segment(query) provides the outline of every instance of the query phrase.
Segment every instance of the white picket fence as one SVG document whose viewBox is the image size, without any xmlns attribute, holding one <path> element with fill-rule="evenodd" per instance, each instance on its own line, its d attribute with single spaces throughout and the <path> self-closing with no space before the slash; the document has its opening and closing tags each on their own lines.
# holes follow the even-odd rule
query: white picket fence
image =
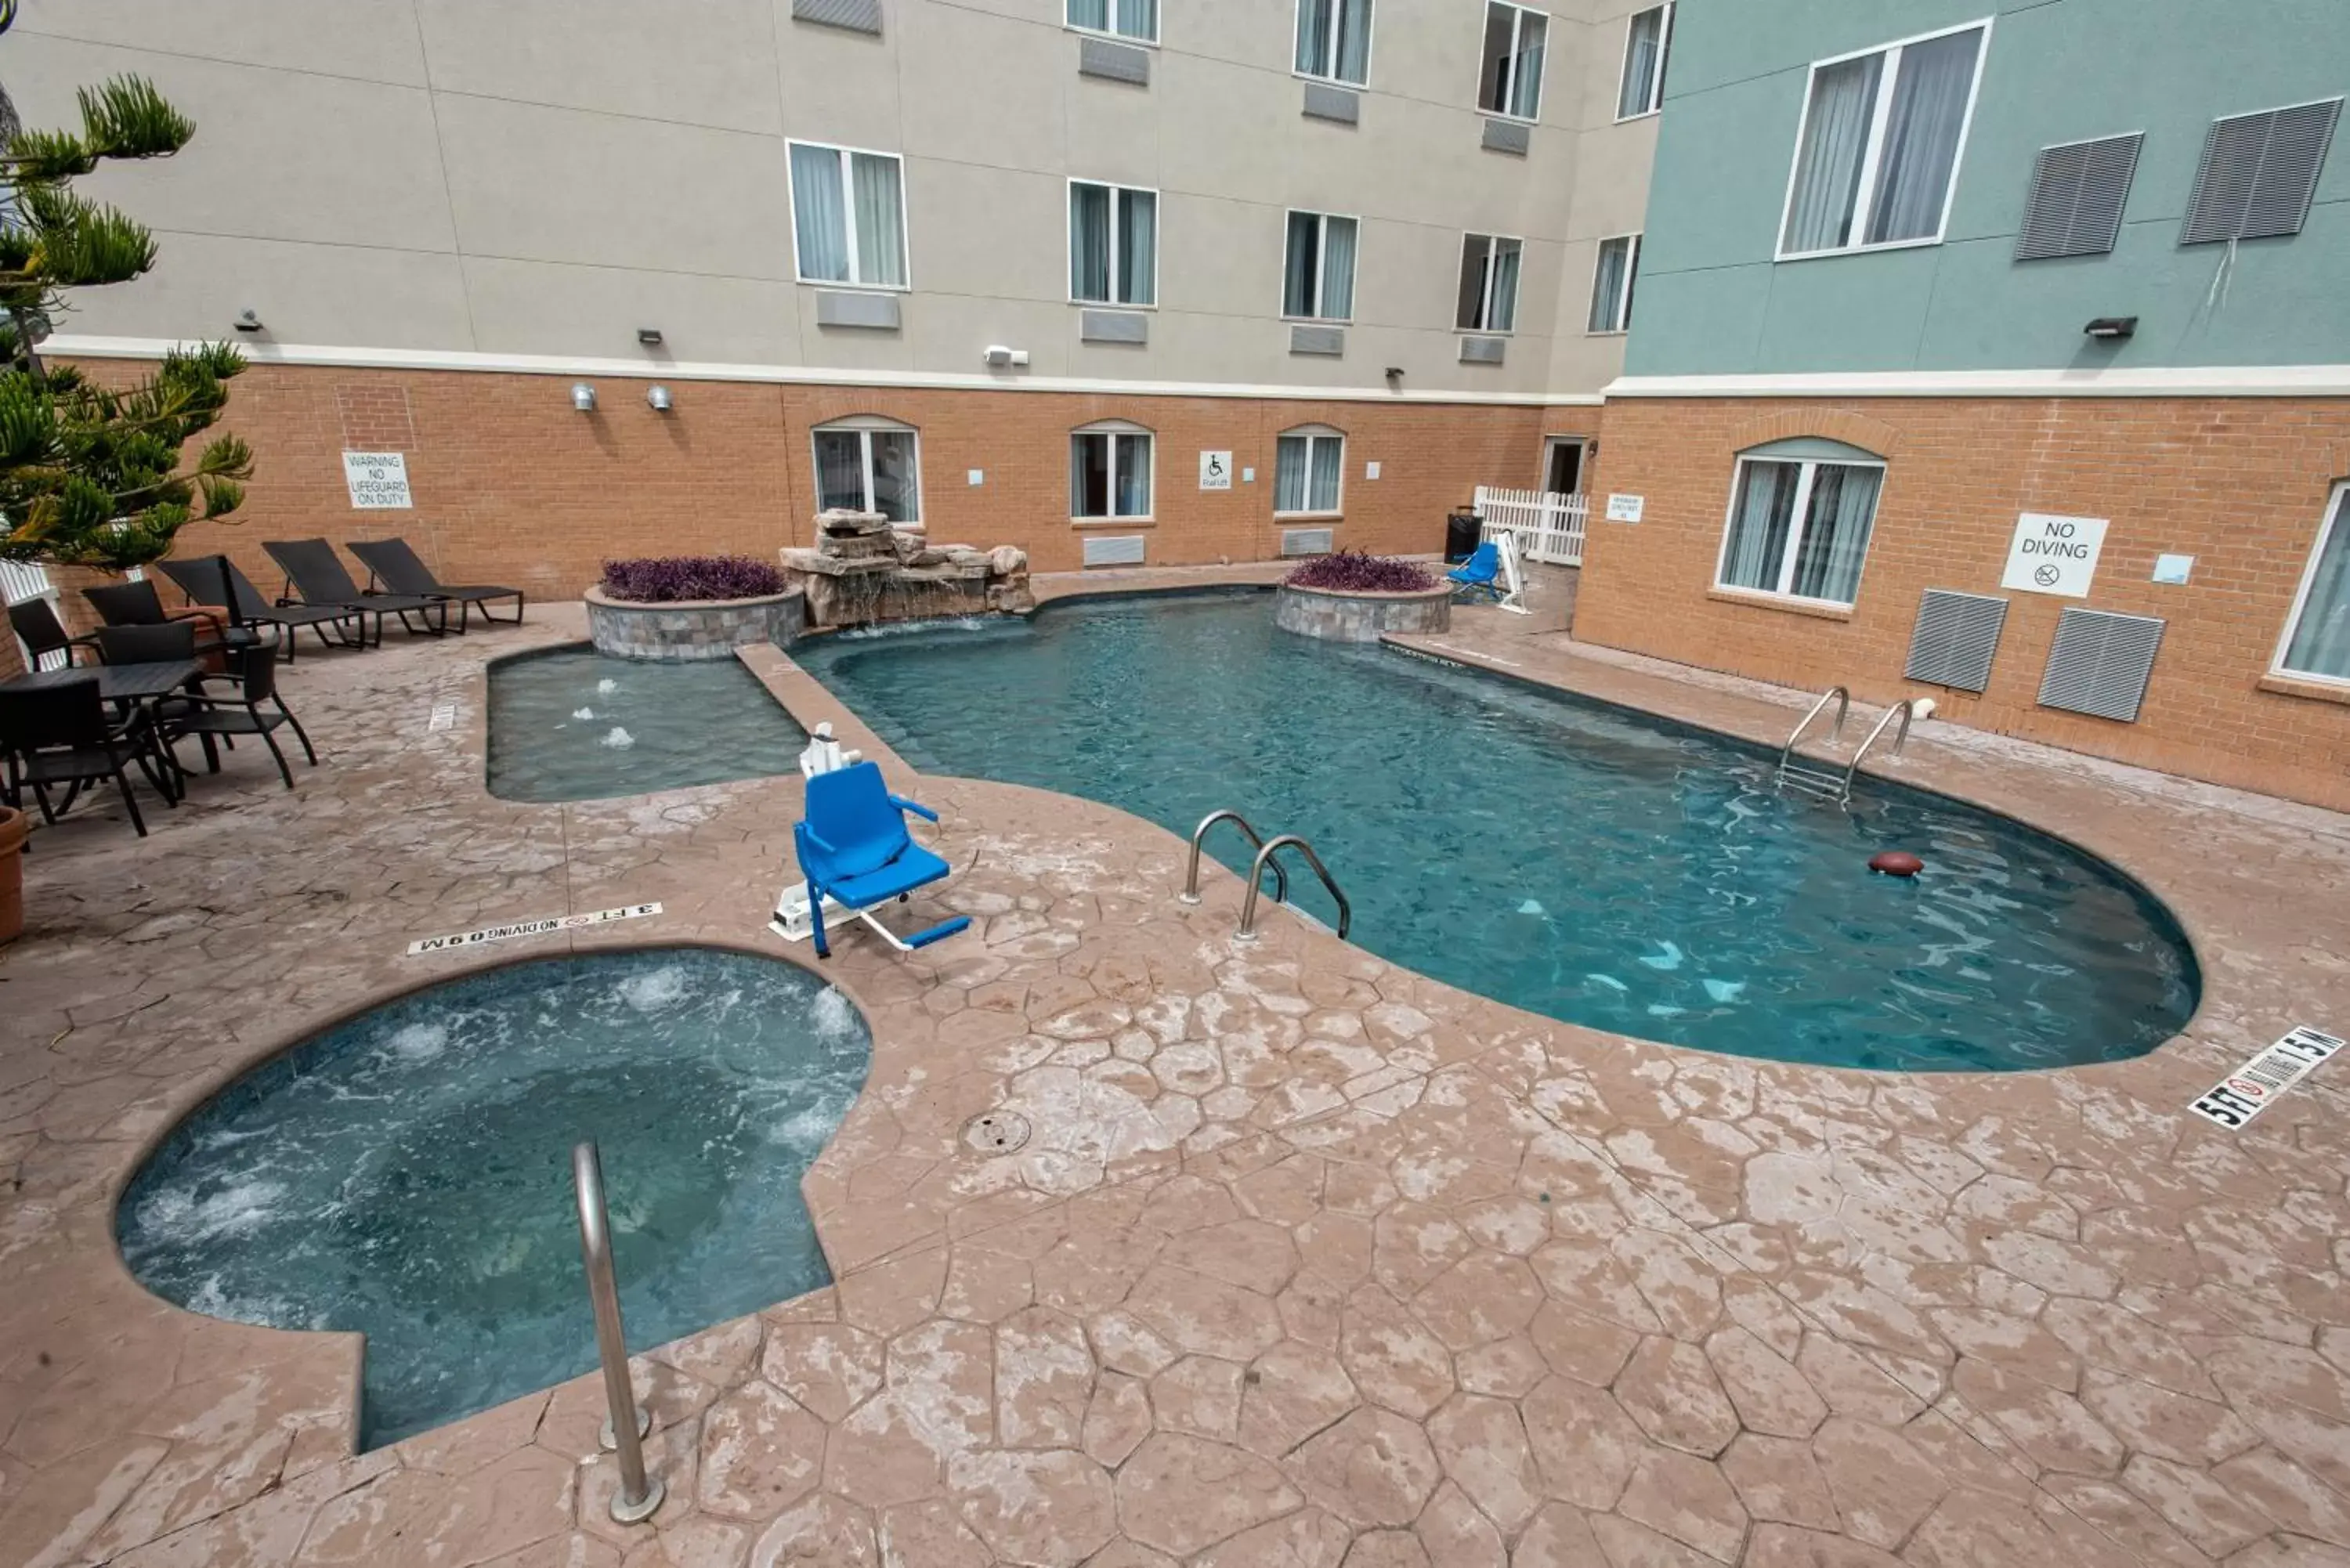
<svg viewBox="0 0 2350 1568">
<path fill-rule="evenodd" d="M 1522 556 L 1537 562 L 1580 566 L 1589 503 L 1585 495 L 1479 485 L 1475 491 L 1474 508 L 1483 520 L 1483 534 L 1488 539 L 1503 530 L 1516 534 Z"/>
</svg>

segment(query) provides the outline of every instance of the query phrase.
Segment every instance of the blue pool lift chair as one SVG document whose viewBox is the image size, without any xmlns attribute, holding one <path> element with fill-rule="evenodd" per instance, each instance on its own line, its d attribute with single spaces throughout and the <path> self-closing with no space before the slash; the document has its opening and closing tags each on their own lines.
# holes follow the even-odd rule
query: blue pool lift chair
<svg viewBox="0 0 2350 1568">
<path fill-rule="evenodd" d="M 1482 600 L 1498 603 L 1504 597 L 1498 582 L 1501 573 L 1499 546 L 1489 539 L 1480 544 L 1468 559 L 1447 574 L 1448 580 L 1454 585 L 1455 597 L 1471 602 Z"/>
<path fill-rule="evenodd" d="M 795 854 L 805 880 L 806 919 L 819 959 L 830 956 L 825 921 L 826 907 L 864 921 L 899 951 L 910 951 L 962 931 L 971 924 L 969 916 L 957 916 L 903 940 L 887 929 L 871 910 L 950 875 L 946 859 L 913 841 L 906 823 L 907 812 L 936 824 L 938 813 L 889 793 L 878 763 L 867 761 L 814 775 L 806 781 L 805 816 L 794 828 Z M 792 936 L 782 911 L 778 910 L 778 929 Z"/>
</svg>

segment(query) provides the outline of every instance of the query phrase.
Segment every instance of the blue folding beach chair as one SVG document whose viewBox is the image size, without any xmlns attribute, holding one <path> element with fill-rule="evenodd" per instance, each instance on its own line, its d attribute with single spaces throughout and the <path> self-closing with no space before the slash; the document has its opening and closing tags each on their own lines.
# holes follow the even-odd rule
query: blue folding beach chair
<svg viewBox="0 0 2350 1568">
<path fill-rule="evenodd" d="M 810 777 L 806 785 L 806 817 L 795 826 L 795 851 L 805 880 L 808 916 L 817 956 L 830 956 L 824 919 L 827 901 L 871 927 L 899 951 L 910 951 L 962 931 L 971 923 L 969 916 L 958 916 L 903 940 L 888 929 L 870 911 L 894 898 L 902 900 L 915 888 L 949 876 L 949 862 L 912 841 L 904 818 L 908 811 L 935 824 L 938 813 L 888 793 L 879 764 L 867 761 Z"/>
<path fill-rule="evenodd" d="M 1504 595 L 1497 581 L 1501 572 L 1499 546 L 1489 540 L 1480 544 L 1465 562 L 1447 574 L 1448 578 L 1455 587 L 1455 597 L 1473 602 L 1481 598 L 1499 603 Z"/>
</svg>

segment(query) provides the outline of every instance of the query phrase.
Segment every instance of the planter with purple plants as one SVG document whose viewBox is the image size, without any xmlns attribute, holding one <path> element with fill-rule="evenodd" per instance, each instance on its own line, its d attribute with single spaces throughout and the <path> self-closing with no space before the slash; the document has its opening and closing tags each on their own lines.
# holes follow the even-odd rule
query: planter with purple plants
<svg viewBox="0 0 2350 1568">
<path fill-rule="evenodd" d="M 731 657 L 737 647 L 766 642 L 787 648 L 806 628 L 806 602 L 802 593 L 789 589 L 776 568 L 747 556 L 658 557 L 606 562 L 602 581 L 585 595 L 591 641 L 598 651 L 617 657 L 650 660 L 712 659 Z"/>
<path fill-rule="evenodd" d="M 1305 636 L 1345 641 L 1375 642 L 1386 635 L 1440 633 L 1450 629 L 1451 587 L 1419 562 L 1343 552 L 1314 559 L 1290 572 L 1276 592 L 1275 621 L 1281 628 Z"/>
</svg>

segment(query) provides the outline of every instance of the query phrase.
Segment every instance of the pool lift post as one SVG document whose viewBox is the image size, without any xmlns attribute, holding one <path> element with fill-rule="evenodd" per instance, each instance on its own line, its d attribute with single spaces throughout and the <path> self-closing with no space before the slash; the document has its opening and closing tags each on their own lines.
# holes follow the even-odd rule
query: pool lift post
<svg viewBox="0 0 2350 1568">
<path fill-rule="evenodd" d="M 665 1483 L 646 1472 L 640 1441 L 650 1428 L 650 1414 L 635 1402 L 609 1241 L 609 1224 L 597 1143 L 588 1139 L 574 1146 L 573 1159 L 578 1222 L 608 1412 L 600 1438 L 603 1446 L 616 1450 L 621 1482 L 609 1501 L 609 1515 L 617 1523 L 635 1523 L 649 1518 L 665 1501 Z"/>
<path fill-rule="evenodd" d="M 1531 615 L 1532 611 L 1525 602 L 1524 576 L 1518 536 L 1514 530 L 1503 527 L 1495 533 L 1499 568 L 1506 589 L 1494 607 L 1509 613 Z"/>
</svg>

